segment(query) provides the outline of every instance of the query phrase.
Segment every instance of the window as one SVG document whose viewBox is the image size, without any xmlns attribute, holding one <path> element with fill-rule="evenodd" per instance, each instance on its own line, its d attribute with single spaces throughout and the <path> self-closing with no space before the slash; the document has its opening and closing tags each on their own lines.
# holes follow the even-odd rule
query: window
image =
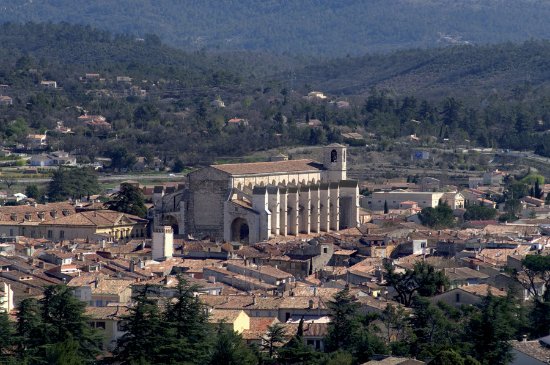
<svg viewBox="0 0 550 365">
<path fill-rule="evenodd" d="M 460 301 L 460 293 L 456 293 L 455 298 L 456 303 L 459 303 Z"/>
<path fill-rule="evenodd" d="M 326 254 L 328 253 L 328 248 L 327 247 L 323 247 L 323 253 Z"/>
<path fill-rule="evenodd" d="M 285 319 L 286 317 L 285 322 L 289 320 L 291 316 L 292 315 L 288 312 L 286 312 L 285 317 Z"/>
<path fill-rule="evenodd" d="M 59 237 L 62 241 L 65 237 L 65 233 L 64 230 L 61 230 L 59 234 Z"/>
<path fill-rule="evenodd" d="M 337 162 L 337 152 L 336 150 L 332 150 L 331 153 L 331 163 L 333 163 Z"/>
<path fill-rule="evenodd" d="M 98 328 L 105 329 L 106 327 L 106 323 L 103 321 L 97 321 L 95 327 Z"/>
</svg>

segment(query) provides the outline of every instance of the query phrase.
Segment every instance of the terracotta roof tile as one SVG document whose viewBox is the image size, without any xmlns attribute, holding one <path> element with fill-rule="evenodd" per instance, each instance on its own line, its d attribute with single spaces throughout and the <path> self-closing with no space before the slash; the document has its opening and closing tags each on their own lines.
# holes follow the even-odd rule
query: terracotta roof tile
<svg viewBox="0 0 550 365">
<path fill-rule="evenodd" d="M 323 169 L 323 165 L 314 161 L 307 159 L 302 159 L 300 160 L 274 161 L 275 162 L 263 162 L 247 163 L 233 164 L 211 165 L 214 168 L 232 175 L 264 174 L 269 173 L 306 172 L 317 172 Z"/>
</svg>

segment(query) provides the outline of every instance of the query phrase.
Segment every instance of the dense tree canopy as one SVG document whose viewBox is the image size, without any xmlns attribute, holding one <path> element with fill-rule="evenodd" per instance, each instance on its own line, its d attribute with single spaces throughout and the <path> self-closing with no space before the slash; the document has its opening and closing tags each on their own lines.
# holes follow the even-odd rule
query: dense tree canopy
<svg viewBox="0 0 550 365">
<path fill-rule="evenodd" d="M 139 187 L 133 184 L 127 183 L 122 183 L 120 186 L 120 190 L 112 196 L 111 200 L 106 203 L 106 208 L 113 210 L 138 216 L 142 218 L 146 218 L 147 211 L 143 194 Z"/>
<path fill-rule="evenodd" d="M 429 297 L 444 291 L 449 284 L 447 278 L 444 273 L 424 261 L 420 261 L 414 264 L 413 269 L 405 269 L 405 273 L 398 273 L 392 265 L 388 263 L 384 265 L 387 283 L 396 291 L 396 299 L 405 306 L 410 306 L 417 295 L 425 297 Z"/>
<path fill-rule="evenodd" d="M 47 196 L 49 201 L 60 201 L 68 199 L 78 199 L 99 193 L 100 189 L 97 179 L 96 173 L 92 170 L 85 168 L 60 168 L 53 173 L 52 179 L 48 187 L 48 194 Z"/>
<path fill-rule="evenodd" d="M 466 211 L 464 215 L 464 220 L 490 220 L 496 218 L 497 210 L 491 207 L 480 205 L 469 205 L 466 207 Z"/>
<path fill-rule="evenodd" d="M 422 224 L 434 228 L 447 228 L 451 227 L 455 225 L 455 218 L 453 215 L 453 210 L 446 203 L 442 203 L 435 208 L 429 207 L 423 208 L 419 214 L 419 218 Z"/>
</svg>

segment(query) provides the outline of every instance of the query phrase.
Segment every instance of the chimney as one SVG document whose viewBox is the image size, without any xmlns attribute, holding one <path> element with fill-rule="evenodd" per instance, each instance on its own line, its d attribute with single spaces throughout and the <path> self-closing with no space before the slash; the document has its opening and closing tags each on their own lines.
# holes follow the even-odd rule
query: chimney
<svg viewBox="0 0 550 365">
<path fill-rule="evenodd" d="M 130 261 L 129 270 L 132 274 L 135 270 L 135 260 L 133 259 Z"/>
</svg>

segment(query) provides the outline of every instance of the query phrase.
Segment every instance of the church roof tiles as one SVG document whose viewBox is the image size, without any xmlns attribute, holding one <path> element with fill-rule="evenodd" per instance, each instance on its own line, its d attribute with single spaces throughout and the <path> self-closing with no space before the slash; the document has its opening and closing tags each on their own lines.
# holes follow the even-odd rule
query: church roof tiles
<svg viewBox="0 0 550 365">
<path fill-rule="evenodd" d="M 279 161 L 269 162 L 264 162 L 246 163 L 232 164 L 210 165 L 214 168 L 232 175 L 266 174 L 302 172 L 317 172 L 323 169 L 323 165 L 317 162 L 307 159 L 302 159 L 298 160 Z"/>
</svg>

